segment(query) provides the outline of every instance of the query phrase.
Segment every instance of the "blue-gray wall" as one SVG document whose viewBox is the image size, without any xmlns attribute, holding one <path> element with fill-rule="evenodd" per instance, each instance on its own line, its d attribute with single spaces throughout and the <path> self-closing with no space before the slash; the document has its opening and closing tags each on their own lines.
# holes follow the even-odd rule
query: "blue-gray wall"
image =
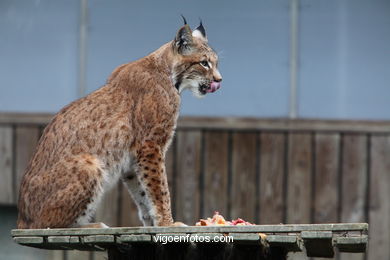
<svg viewBox="0 0 390 260">
<path fill-rule="evenodd" d="M 299 88 L 299 114 L 304 117 L 366 118 L 390 119 L 390 1 L 386 0 L 315 1 L 311 0 L 301 0 L 300 31 L 299 35 L 300 39 Z"/>
<path fill-rule="evenodd" d="M 184 14 L 192 25 L 197 26 L 199 16 L 203 19 L 211 44 L 220 54 L 220 69 L 224 77 L 223 87 L 220 91 L 201 100 L 195 99 L 188 93 L 183 95 L 182 114 L 190 115 L 278 117 L 287 117 L 289 113 L 290 79 L 290 13 L 291 1 L 286 0 L 236 1 L 182 1 L 178 0 L 162 1 L 89 0 L 88 7 L 87 61 L 86 74 L 87 92 L 92 91 L 103 85 L 110 72 L 118 65 L 142 57 L 173 38 L 177 29 L 181 26 L 180 14 Z M 298 46 L 298 98 L 298 117 L 322 118 L 390 119 L 390 0 L 299 0 Z M 49 0 L 1 0 L 0 5 L 0 111 L 55 112 L 78 96 L 79 59 L 80 0 L 57 1 Z"/>
<path fill-rule="evenodd" d="M 19 1 L 9 0 L 0 0 L 0 111 L 56 111 L 71 100 L 77 98 L 78 44 L 78 30 L 79 5 L 77 0 L 67 1 L 53 1 L 47 0 L 39 1 L 23 0 Z"/>
</svg>

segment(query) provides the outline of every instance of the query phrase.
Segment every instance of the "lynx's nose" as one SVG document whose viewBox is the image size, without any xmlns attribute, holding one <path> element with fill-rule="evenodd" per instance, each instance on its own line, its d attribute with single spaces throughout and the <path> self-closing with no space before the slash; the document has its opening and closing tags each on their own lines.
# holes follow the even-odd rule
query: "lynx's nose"
<svg viewBox="0 0 390 260">
<path fill-rule="evenodd" d="M 216 82 L 220 82 L 222 81 L 222 77 L 219 71 L 220 70 L 215 70 L 213 74 L 213 80 Z"/>
</svg>

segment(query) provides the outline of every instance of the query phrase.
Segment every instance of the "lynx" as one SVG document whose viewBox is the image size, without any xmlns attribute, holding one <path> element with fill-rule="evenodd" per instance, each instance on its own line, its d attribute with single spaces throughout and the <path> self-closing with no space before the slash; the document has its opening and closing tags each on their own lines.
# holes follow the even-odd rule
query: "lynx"
<svg viewBox="0 0 390 260">
<path fill-rule="evenodd" d="M 218 69 L 218 56 L 208 44 L 205 30 L 202 23 L 192 31 L 184 18 L 184 25 L 178 31 L 173 41 L 167 43 L 149 55 L 136 61 L 122 65 L 114 70 L 104 86 L 81 99 L 75 101 L 59 111 L 45 129 L 34 154 L 27 168 L 21 184 L 18 207 L 19 209 L 18 228 L 54 228 L 91 226 L 96 227 L 105 227 L 104 223 L 90 223 L 102 195 L 120 179 L 124 182 L 137 205 L 139 217 L 145 226 L 160 226 L 181 225 L 172 219 L 170 198 L 164 161 L 166 152 L 174 134 L 180 106 L 180 93 L 187 88 L 197 97 L 201 97 L 220 89 L 222 77 Z"/>
</svg>

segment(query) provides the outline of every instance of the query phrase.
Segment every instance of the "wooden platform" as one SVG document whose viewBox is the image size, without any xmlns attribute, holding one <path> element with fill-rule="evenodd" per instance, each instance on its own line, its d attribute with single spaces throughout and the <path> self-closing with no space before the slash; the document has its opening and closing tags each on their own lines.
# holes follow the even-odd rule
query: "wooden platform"
<svg viewBox="0 0 390 260">
<path fill-rule="evenodd" d="M 368 242 L 368 223 L 349 223 L 347 224 L 329 224 L 273 225 L 238 226 L 186 227 L 139 227 L 96 229 L 44 229 L 26 230 L 16 229 L 11 231 L 14 241 L 22 245 L 46 249 L 70 249 L 96 251 L 108 250 L 109 259 L 202 259 L 206 258 L 211 259 L 284 259 L 288 252 L 305 251 L 308 257 L 322 257 L 333 258 L 336 249 L 341 252 L 364 253 Z M 232 236 L 234 242 L 204 242 L 194 238 L 207 237 L 211 238 Z M 181 237 L 181 242 L 164 243 L 155 241 L 157 236 L 173 239 Z"/>
</svg>

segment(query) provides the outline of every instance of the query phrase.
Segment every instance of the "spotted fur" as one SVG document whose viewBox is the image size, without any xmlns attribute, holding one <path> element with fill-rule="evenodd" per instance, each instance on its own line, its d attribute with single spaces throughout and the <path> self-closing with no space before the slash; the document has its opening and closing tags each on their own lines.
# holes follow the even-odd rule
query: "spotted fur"
<svg viewBox="0 0 390 260">
<path fill-rule="evenodd" d="M 126 184 L 139 209 L 139 216 L 145 225 L 165 226 L 173 224 L 170 199 L 165 168 L 165 155 L 174 134 L 180 106 L 180 92 L 188 88 L 199 97 L 206 94 L 203 88 L 213 81 L 220 81 L 221 77 L 217 69 L 218 59 L 216 53 L 208 46 L 206 37 L 197 37 L 186 24 L 179 31 L 174 40 L 164 45 L 149 55 L 137 61 L 122 65 L 113 71 L 105 86 L 83 98 L 75 101 L 61 110 L 46 127 L 22 180 L 19 198 L 18 228 L 55 228 L 81 226 L 89 223 L 103 194 L 120 179 Z M 200 64 L 205 60 L 211 64 L 210 69 Z"/>
</svg>

